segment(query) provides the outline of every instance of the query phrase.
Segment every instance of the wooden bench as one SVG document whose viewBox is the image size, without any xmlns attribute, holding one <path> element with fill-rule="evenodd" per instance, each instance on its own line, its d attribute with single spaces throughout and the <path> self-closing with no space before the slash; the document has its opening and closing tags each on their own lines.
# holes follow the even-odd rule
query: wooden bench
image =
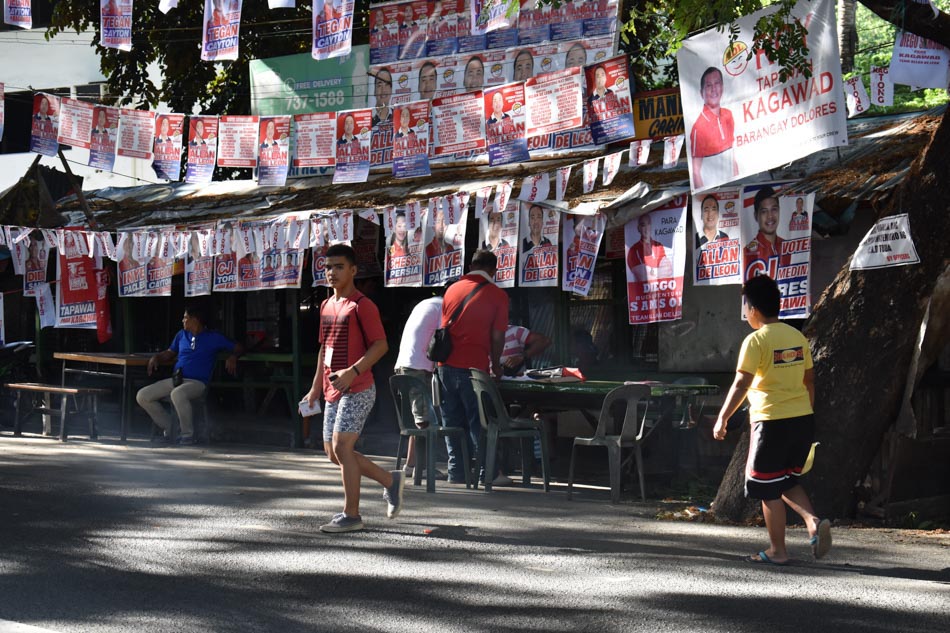
<svg viewBox="0 0 950 633">
<path fill-rule="evenodd" d="M 39 413 L 52 416 L 59 416 L 61 420 L 59 439 L 65 442 L 67 438 L 66 430 L 67 414 L 72 413 L 86 416 L 89 422 L 89 439 L 97 439 L 96 423 L 98 412 L 98 396 L 111 393 L 107 389 L 84 387 L 73 387 L 36 383 L 7 383 L 4 387 L 17 393 L 14 426 L 14 436 L 21 436 L 21 421 L 32 413 Z M 34 399 L 30 399 L 31 406 L 29 411 L 24 412 L 22 405 L 24 395 L 43 394 L 43 405 L 37 406 Z M 52 408 L 52 395 L 61 396 L 59 408 Z M 44 433 L 51 434 L 52 430 L 50 426 L 44 425 Z M 71 398 L 74 406 L 73 410 L 68 410 L 68 403 Z M 84 411 L 81 400 L 86 406 Z"/>
</svg>

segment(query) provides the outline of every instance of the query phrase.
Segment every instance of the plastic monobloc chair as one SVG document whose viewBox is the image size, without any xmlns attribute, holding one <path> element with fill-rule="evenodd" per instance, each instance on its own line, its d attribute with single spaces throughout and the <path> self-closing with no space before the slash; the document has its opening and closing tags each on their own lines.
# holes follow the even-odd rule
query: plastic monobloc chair
<svg viewBox="0 0 950 633">
<path fill-rule="evenodd" d="M 435 492 L 436 457 L 437 453 L 436 445 L 438 438 L 456 434 L 461 438 L 462 458 L 465 465 L 465 479 L 467 488 L 471 487 L 468 448 L 464 432 L 461 427 L 444 427 L 439 410 L 434 406 L 431 391 L 432 386 L 413 376 L 397 374 L 390 377 L 390 387 L 396 408 L 397 418 L 400 428 L 400 438 L 397 450 L 396 469 L 400 469 L 404 439 L 412 437 L 423 440 L 426 458 L 427 492 Z M 424 428 L 419 428 L 415 424 L 412 408 L 413 396 L 421 394 L 429 419 L 434 421 Z M 421 470 L 418 458 L 414 474 L 414 485 L 421 484 Z"/>
<path fill-rule="evenodd" d="M 575 455 L 577 446 L 603 446 L 607 448 L 612 503 L 618 503 L 620 498 L 622 457 L 622 448 L 633 448 L 639 479 L 641 498 L 645 502 L 645 486 L 641 446 L 658 425 L 657 423 L 649 424 L 647 416 L 651 391 L 650 386 L 633 384 L 617 387 L 608 393 L 602 406 L 594 436 L 585 438 L 576 437 L 573 444 L 569 469 L 567 498 L 571 499 L 573 488 Z M 607 433 L 615 428 L 614 421 L 615 411 L 621 404 L 625 405 L 623 424 L 619 435 Z"/>
<path fill-rule="evenodd" d="M 491 480 L 494 470 L 499 439 L 511 437 L 522 439 L 522 483 L 526 485 L 530 484 L 531 465 L 533 461 L 533 439 L 537 438 L 540 442 L 543 480 L 543 490 L 548 493 L 550 486 L 550 470 L 546 426 L 544 419 L 511 418 L 496 384 L 488 374 L 480 370 L 472 368 L 471 373 L 472 384 L 478 401 L 479 417 L 486 441 L 479 444 L 479 464 L 485 467 L 485 490 L 490 491 L 492 487 Z"/>
</svg>

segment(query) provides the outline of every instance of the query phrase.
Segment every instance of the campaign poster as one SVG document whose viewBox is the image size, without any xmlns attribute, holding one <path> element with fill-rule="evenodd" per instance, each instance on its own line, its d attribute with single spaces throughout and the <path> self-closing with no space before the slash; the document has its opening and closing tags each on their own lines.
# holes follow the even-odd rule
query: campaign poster
<svg viewBox="0 0 950 633">
<path fill-rule="evenodd" d="M 24 246 L 26 250 L 24 261 L 23 290 L 23 296 L 32 297 L 37 296 L 38 285 L 47 283 L 47 274 L 49 251 L 44 239 L 34 239 L 30 238 L 28 246 Z M 26 242 L 19 242 L 14 248 L 22 247 Z M 14 252 L 14 257 L 18 256 Z"/>
<path fill-rule="evenodd" d="M 290 116 L 260 117 L 258 136 L 258 153 L 257 176 L 259 186 L 283 186 L 286 182 L 289 163 Z"/>
<path fill-rule="evenodd" d="M 642 140 L 650 140 L 657 138 L 684 134 L 685 129 L 682 111 L 682 103 L 679 89 L 665 89 L 653 91 L 638 92 L 633 95 L 633 102 L 635 137 Z"/>
<path fill-rule="evenodd" d="M 372 110 L 370 145 L 370 167 L 388 165 L 392 163 L 393 141 L 394 130 L 393 117 L 394 99 L 392 92 L 394 78 L 390 69 L 385 67 L 376 70 L 373 81 L 374 93 L 369 99 Z M 403 78 L 408 76 L 402 73 Z"/>
<path fill-rule="evenodd" d="M 597 256 L 606 226 L 606 217 L 599 213 L 595 215 L 584 215 L 578 214 L 568 215 L 564 217 L 562 240 L 564 265 L 563 269 L 562 290 L 582 296 L 588 295 L 592 285 Z"/>
<path fill-rule="evenodd" d="M 218 118 L 217 153 L 217 166 L 222 167 L 253 168 L 257 163 L 257 144 L 259 121 L 259 117 L 255 116 L 233 115 L 223 115 Z"/>
<path fill-rule="evenodd" d="M 522 186 L 517 199 L 527 202 L 536 202 L 548 199 L 550 192 L 550 173 L 545 172 L 525 177 L 522 183 Z"/>
<path fill-rule="evenodd" d="M 811 78 L 795 73 L 784 82 L 779 80 L 779 63 L 770 61 L 763 51 L 750 51 L 755 22 L 765 14 L 777 10 L 775 5 L 736 20 L 738 33 L 731 44 L 729 31 L 712 29 L 687 39 L 677 55 L 686 137 L 688 165 L 693 192 L 698 193 L 749 175 L 760 173 L 823 149 L 847 144 L 846 113 L 834 14 L 835 4 L 832 0 L 799 1 L 792 9 L 790 19 L 797 18 L 807 30 L 808 63 L 812 70 Z"/>
<path fill-rule="evenodd" d="M 811 303 L 809 289 L 811 237 L 811 221 L 813 210 L 814 194 L 786 194 L 780 183 L 746 185 L 742 192 L 743 207 L 741 211 L 741 239 L 743 246 L 743 281 L 760 274 L 768 275 L 778 283 L 782 296 L 779 318 L 803 318 L 809 316 Z"/>
<path fill-rule="evenodd" d="M 127 109 L 122 108 L 119 114 L 119 136 L 117 146 L 117 155 L 148 160 L 153 160 L 152 151 L 155 121 L 155 112 L 144 110 Z"/>
<path fill-rule="evenodd" d="M 630 78 L 626 55 L 621 55 L 596 64 L 585 67 L 588 112 L 591 132 L 595 144 L 604 144 L 634 137 L 635 133 L 633 118 Z"/>
<path fill-rule="evenodd" d="M 910 32 L 898 30 L 890 62 L 890 79 L 893 83 L 918 87 L 944 89 L 950 85 L 950 49 L 938 43 Z"/>
<path fill-rule="evenodd" d="M 102 266 L 101 257 L 89 258 L 79 246 L 82 239 L 75 235 L 76 231 L 65 231 L 64 248 L 59 250 L 57 256 L 56 311 L 56 328 L 96 329 L 96 304 L 98 296 L 98 279 L 97 272 Z"/>
<path fill-rule="evenodd" d="M 33 109 L 31 131 L 30 151 L 49 156 L 56 156 L 59 147 L 57 142 L 59 122 L 60 98 L 46 93 L 35 93 L 33 100 Z"/>
<path fill-rule="evenodd" d="M 118 133 L 119 117 L 119 109 L 102 106 L 95 106 L 93 113 L 93 127 L 91 131 L 91 139 L 88 165 L 100 169 L 111 171 L 114 166 Z"/>
<path fill-rule="evenodd" d="M 557 15 L 550 4 L 538 8 L 536 0 L 520 0 L 520 11 L 518 29 L 518 44 L 523 45 L 551 41 L 551 23 L 552 15 Z"/>
<path fill-rule="evenodd" d="M 31 0 L 4 0 L 4 23 L 24 29 L 32 29 L 32 13 Z"/>
<path fill-rule="evenodd" d="M 152 167 L 157 177 L 177 182 L 181 177 L 181 156 L 183 144 L 183 134 L 184 114 L 161 114 L 157 116 L 153 144 L 153 158 Z"/>
<path fill-rule="evenodd" d="M 876 67 L 872 66 L 870 71 L 871 101 L 873 105 L 885 107 L 893 105 L 893 99 L 894 85 L 890 77 L 889 67 Z"/>
<path fill-rule="evenodd" d="M 693 270 L 694 286 L 712 286 L 742 283 L 741 260 L 742 247 L 740 228 L 741 188 L 721 188 L 716 190 L 692 196 L 692 221 L 695 229 L 693 255 Z"/>
<path fill-rule="evenodd" d="M 876 223 L 864 237 L 853 255 L 849 266 L 849 270 L 866 270 L 916 264 L 921 262 L 915 246 L 910 229 L 909 215 L 905 213 L 883 218 Z"/>
<path fill-rule="evenodd" d="M 521 218 L 520 222 L 519 261 L 519 287 L 558 286 L 560 211 L 543 207 L 537 204 L 520 202 Z"/>
<path fill-rule="evenodd" d="M 491 166 L 530 161 L 525 132 L 524 86 L 521 82 L 485 90 L 483 99 L 486 114 L 485 131 L 489 156 L 489 162 Z"/>
<path fill-rule="evenodd" d="M 549 44 L 509 48 L 505 51 L 504 74 L 506 83 L 527 81 L 539 74 L 545 74 L 563 69 L 562 57 L 559 53 L 559 48 L 557 44 Z"/>
<path fill-rule="evenodd" d="M 333 184 L 346 183 L 361 183 L 367 181 L 370 165 L 370 153 L 372 110 L 368 109 L 354 110 L 337 112 L 336 139 L 336 166 L 333 178 Z"/>
<path fill-rule="evenodd" d="M 218 128 L 218 118 L 214 116 L 191 116 L 189 120 L 188 146 L 185 181 L 189 183 L 205 184 L 211 182 L 215 168 Z"/>
<path fill-rule="evenodd" d="M 313 0 L 312 8 L 313 28 L 311 53 L 314 60 L 322 60 L 347 56 L 351 51 L 355 0 Z"/>
<path fill-rule="evenodd" d="M 379 64 L 393 62 L 398 60 L 399 38 L 401 10 L 399 5 L 391 4 L 386 6 L 374 7 L 370 10 L 369 36 L 370 44 L 370 64 Z"/>
<path fill-rule="evenodd" d="M 495 283 L 500 288 L 515 288 L 515 273 L 518 262 L 518 228 L 520 224 L 521 215 L 518 200 L 512 200 L 500 212 L 497 205 L 493 203 L 485 214 L 478 220 L 478 240 L 482 248 L 493 252 L 498 259 L 498 266 L 495 272 Z"/>
<path fill-rule="evenodd" d="M 329 233 L 327 225 L 331 220 L 326 215 L 313 215 L 311 218 L 310 239 L 309 243 L 311 248 L 311 269 L 313 281 L 312 287 L 324 286 L 328 286 L 326 279 L 325 269 L 326 263 L 326 252 L 329 245 Z"/>
<path fill-rule="evenodd" d="M 482 90 L 457 95 L 435 98 L 432 102 L 432 121 L 434 130 L 433 151 L 434 156 L 443 156 L 465 151 L 482 151 L 486 148 L 485 131 L 485 111 Z"/>
<path fill-rule="evenodd" d="M 525 83 L 525 97 L 527 105 L 526 126 L 526 136 L 531 137 L 581 127 L 583 123 L 583 104 L 584 76 L 580 68 L 569 68 L 564 70 L 547 73 L 529 78 Z"/>
<path fill-rule="evenodd" d="M 120 297 L 170 296 L 174 264 L 174 257 L 161 257 L 158 246 L 159 236 L 153 231 L 138 230 L 120 232 L 117 248 L 117 257 L 118 293 Z"/>
<path fill-rule="evenodd" d="M 463 208 L 449 203 L 449 198 L 434 198 L 429 202 L 424 239 L 425 243 L 425 286 L 442 286 L 461 277 L 463 273 L 465 230 L 467 218 L 467 205 Z"/>
<path fill-rule="evenodd" d="M 393 177 L 398 178 L 407 178 L 421 176 L 427 176 L 431 174 L 428 157 L 429 146 L 430 118 L 430 103 L 425 100 L 397 106 L 395 113 L 393 143 Z"/>
<path fill-rule="evenodd" d="M 686 209 L 690 196 L 682 195 L 675 198 L 665 205 L 626 223 L 624 230 L 629 323 L 635 325 L 676 320 L 682 318 L 682 295 L 686 253 Z"/>
<path fill-rule="evenodd" d="M 201 61 L 238 60 L 238 55 L 242 5 L 242 0 L 204 0 L 204 12 L 202 36 Z"/>
<path fill-rule="evenodd" d="M 398 5 L 402 11 L 399 35 L 398 58 L 402 60 L 419 58 L 425 56 L 428 19 L 428 13 L 430 2 L 426 0 L 413 0 Z"/>
<path fill-rule="evenodd" d="M 232 292 L 237 290 L 237 259 L 235 251 L 235 229 L 238 222 L 231 220 L 220 220 L 215 228 L 212 251 L 214 255 L 214 263 L 212 287 L 214 292 Z"/>
<path fill-rule="evenodd" d="M 421 286 L 423 279 L 423 229 L 426 212 L 420 202 L 409 202 L 405 207 L 387 207 L 384 211 L 384 223 L 386 237 L 385 282 L 386 287 L 409 286 Z"/>
<path fill-rule="evenodd" d="M 465 19 L 466 0 L 444 0 L 435 3 L 428 18 L 426 30 L 425 56 L 443 56 L 455 54 L 458 50 L 458 41 L 457 36 L 459 19 Z"/>
<path fill-rule="evenodd" d="M 190 227 L 193 238 L 189 240 L 188 248 L 184 260 L 184 297 L 206 296 L 211 294 L 213 281 L 214 259 L 210 242 L 215 227 L 214 222 Z"/>
<path fill-rule="evenodd" d="M 863 78 L 859 75 L 845 80 L 844 84 L 846 93 L 846 106 L 849 118 L 865 113 L 870 109 L 871 103 L 870 97 L 864 85 Z"/>
<path fill-rule="evenodd" d="M 336 148 L 334 142 L 336 126 L 336 112 L 316 112 L 312 113 L 293 115 L 293 122 L 294 148 L 293 167 L 326 167 L 335 165 Z"/>
<path fill-rule="evenodd" d="M 100 43 L 103 47 L 117 49 L 125 51 L 130 51 L 132 47 L 132 32 L 133 0 L 100 0 Z"/>
<path fill-rule="evenodd" d="M 93 115 L 94 105 L 71 98 L 61 98 L 60 103 L 59 126 L 57 138 L 58 143 L 77 148 L 89 149 L 91 140 L 91 134 L 93 123 Z"/>
<path fill-rule="evenodd" d="M 511 0 L 470 0 L 471 15 L 470 30 L 472 34 L 483 34 L 500 29 L 505 29 L 517 27 L 520 7 L 515 0 L 515 10 L 510 11 Z"/>
</svg>

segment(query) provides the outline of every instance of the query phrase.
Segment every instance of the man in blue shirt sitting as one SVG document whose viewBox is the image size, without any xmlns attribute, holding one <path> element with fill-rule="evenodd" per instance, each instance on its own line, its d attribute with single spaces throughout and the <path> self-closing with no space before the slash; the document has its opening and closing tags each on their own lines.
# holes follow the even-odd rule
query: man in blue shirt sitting
<svg viewBox="0 0 950 633">
<path fill-rule="evenodd" d="M 224 351 L 231 352 L 224 366 L 231 375 L 236 373 L 237 359 L 243 352 L 243 347 L 217 331 L 206 328 L 204 313 L 196 307 L 190 307 L 185 310 L 182 320 L 182 329 L 176 335 L 168 349 L 152 356 L 146 369 L 151 376 L 159 364 L 166 364 L 175 361 L 173 377 L 159 381 L 138 391 L 136 399 L 158 427 L 162 428 L 167 436 L 171 428 L 171 420 L 165 408 L 159 401 L 169 396 L 178 416 L 180 425 L 179 444 L 185 445 L 194 443 L 194 434 L 191 401 L 203 396 L 210 380 L 218 352 Z"/>
</svg>

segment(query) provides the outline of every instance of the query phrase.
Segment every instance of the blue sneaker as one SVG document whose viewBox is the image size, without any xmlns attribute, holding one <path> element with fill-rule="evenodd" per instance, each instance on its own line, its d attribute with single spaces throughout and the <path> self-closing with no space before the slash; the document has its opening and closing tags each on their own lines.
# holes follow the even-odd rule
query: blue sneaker
<svg viewBox="0 0 950 633">
<path fill-rule="evenodd" d="M 177 443 L 180 446 L 193 446 L 197 444 L 196 438 L 192 434 L 187 436 L 179 436 Z"/>
<path fill-rule="evenodd" d="M 401 511 L 403 496 L 404 483 L 405 479 L 402 471 L 391 471 L 393 482 L 389 488 L 384 489 L 383 496 L 388 505 L 387 510 L 387 517 L 391 519 L 396 518 Z"/>
<path fill-rule="evenodd" d="M 360 516 L 350 517 L 341 512 L 334 516 L 330 522 L 324 525 L 320 526 L 320 531 L 327 533 L 339 533 L 357 531 L 364 529 L 364 525 Z"/>
</svg>

